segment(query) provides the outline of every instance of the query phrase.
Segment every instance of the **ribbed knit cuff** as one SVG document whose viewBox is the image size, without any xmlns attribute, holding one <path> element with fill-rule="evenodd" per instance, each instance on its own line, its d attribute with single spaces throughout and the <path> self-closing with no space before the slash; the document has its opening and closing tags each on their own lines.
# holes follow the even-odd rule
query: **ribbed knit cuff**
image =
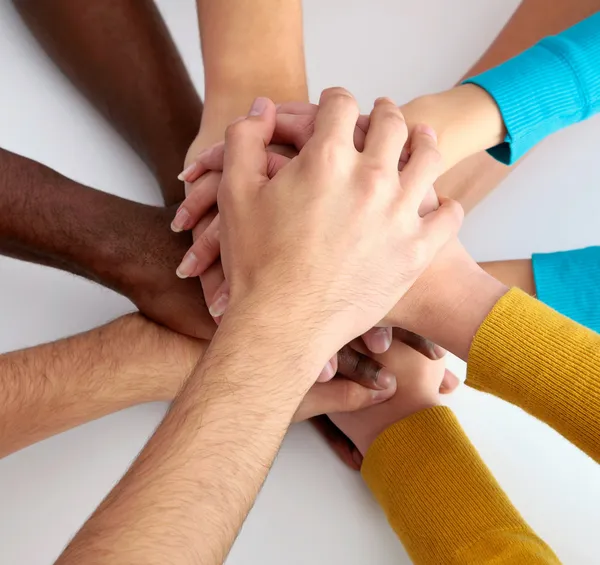
<svg viewBox="0 0 600 565">
<path fill-rule="evenodd" d="M 595 331 L 600 333 L 600 247 L 588 247 L 590 248 L 543 254 L 533 254 L 532 263 L 537 295 L 540 300 L 564 315 Z"/>
<path fill-rule="evenodd" d="M 501 112 L 507 131 L 507 135 L 503 143 L 489 150 L 489 154 L 502 163 L 509 165 L 514 163 L 545 137 L 580 120 L 583 100 L 577 79 L 566 61 L 552 51 L 542 42 L 503 64 L 465 81 L 476 85 L 484 89 L 494 98 Z"/>
<path fill-rule="evenodd" d="M 487 317 L 475 336 L 469 353 L 466 384 L 478 390 L 490 393 L 520 407 L 549 425 L 596 460 L 600 461 L 599 423 L 600 419 L 600 335 L 561 315 L 544 304 L 519 290 L 512 289 L 500 299 Z"/>
<path fill-rule="evenodd" d="M 415 564 L 470 563 L 488 563 L 494 558 L 522 555 L 545 556 L 548 560 L 518 561 L 532 563 L 557 563 L 551 551 L 530 529 L 510 502 L 464 433 L 452 411 L 445 407 L 435 407 L 418 413 L 395 424 L 381 434 L 367 452 L 362 469 L 363 477 L 385 511 L 390 522 Z"/>
<path fill-rule="evenodd" d="M 495 100 L 502 114 L 507 131 L 505 142 L 489 150 L 490 154 L 502 163 L 511 164 L 515 162 L 544 138 L 557 131 L 589 117 L 600 110 L 600 15 L 599 12 L 557 36 L 547 37 L 531 48 L 502 64 L 464 82 L 475 84 L 486 90 Z"/>
</svg>

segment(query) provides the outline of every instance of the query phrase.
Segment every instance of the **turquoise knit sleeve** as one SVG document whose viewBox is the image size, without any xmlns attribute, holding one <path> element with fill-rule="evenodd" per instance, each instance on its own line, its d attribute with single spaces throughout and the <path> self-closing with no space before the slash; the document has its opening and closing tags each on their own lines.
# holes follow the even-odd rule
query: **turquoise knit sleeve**
<svg viewBox="0 0 600 565">
<path fill-rule="evenodd" d="M 543 254 L 534 254 L 532 258 L 533 271 L 537 294 L 539 299 L 562 314 L 600 333 L 600 247 L 591 247 L 583 249 Z"/>
<path fill-rule="evenodd" d="M 556 36 L 546 37 L 530 49 L 500 65 L 465 81 L 479 86 L 487 91 L 495 100 L 502 114 L 507 131 L 507 135 L 503 143 L 489 150 L 490 154 L 502 163 L 512 164 L 544 138 L 561 129 L 586 119 L 600 110 L 600 11 Z"/>
</svg>

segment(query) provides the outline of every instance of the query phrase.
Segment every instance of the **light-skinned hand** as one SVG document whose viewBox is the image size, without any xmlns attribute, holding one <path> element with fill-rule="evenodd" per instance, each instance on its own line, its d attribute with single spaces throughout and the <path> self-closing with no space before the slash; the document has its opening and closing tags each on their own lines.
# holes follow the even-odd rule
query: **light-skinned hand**
<svg viewBox="0 0 600 565">
<path fill-rule="evenodd" d="M 223 268 L 231 289 L 227 314 L 264 310 L 266 303 L 284 323 L 302 321 L 308 333 L 307 341 L 330 356 L 347 342 L 376 324 L 402 296 L 449 238 L 456 234 L 462 219 L 462 210 L 458 204 L 445 200 L 438 209 L 421 218 L 419 207 L 439 173 L 440 159 L 434 134 L 426 127 L 416 128 L 411 143 L 411 155 L 402 173 L 398 174 L 398 163 L 407 139 L 407 132 L 400 110 L 388 99 L 378 99 L 371 115 L 363 152 L 356 151 L 353 134 L 359 114 L 355 100 L 344 89 L 331 89 L 323 93 L 315 121 L 314 134 L 295 158 L 270 179 L 267 146 L 272 140 L 276 122 L 275 107 L 268 99 L 257 99 L 248 117 L 228 127 L 224 149 L 224 171 L 218 192 L 220 244 Z"/>
</svg>

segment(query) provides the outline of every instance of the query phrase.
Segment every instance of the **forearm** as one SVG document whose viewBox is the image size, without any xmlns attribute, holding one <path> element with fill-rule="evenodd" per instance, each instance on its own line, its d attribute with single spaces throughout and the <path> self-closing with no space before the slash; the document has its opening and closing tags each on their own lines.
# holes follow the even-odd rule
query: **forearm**
<svg viewBox="0 0 600 565">
<path fill-rule="evenodd" d="M 247 113 L 253 100 L 258 96 L 268 97 L 277 102 L 308 100 L 303 42 L 302 7 L 301 0 L 223 0 L 216 2 L 209 0 L 197 0 L 205 76 L 205 99 L 206 109 L 202 126 L 203 133 L 214 132 L 213 137 L 205 140 L 208 144 L 219 141 L 226 126 L 234 119 Z"/>
<path fill-rule="evenodd" d="M 558 564 L 558 560 L 551 550 L 530 528 L 512 505 L 466 436 L 452 412 L 447 407 L 435 407 L 417 413 L 396 423 L 382 433 L 368 450 L 362 468 L 363 476 L 387 515 L 388 519 L 415 564 L 446 563 L 521 563 Z"/>
<path fill-rule="evenodd" d="M 165 419 L 129 471 L 75 538 L 59 560 L 59 564 L 144 564 L 174 562 L 182 565 L 222 563 L 265 478 L 304 391 L 300 390 L 308 372 L 318 374 L 318 365 L 308 367 L 303 356 L 289 353 L 288 344 L 282 342 L 280 331 L 264 337 L 259 330 L 249 330 L 241 317 L 229 324 L 224 320 L 201 364 L 188 380 Z M 295 379 L 282 381 L 279 377 L 289 372 Z"/>
<path fill-rule="evenodd" d="M 117 257 L 122 247 L 129 245 L 126 240 L 118 241 L 130 222 L 135 224 L 140 205 L 82 185 L 37 162 L 0 149 L 0 253 L 12 257 L 62 269 L 114 288 L 116 283 L 112 275 L 110 266 L 117 268 Z"/>
<path fill-rule="evenodd" d="M 109 121 L 148 165 L 158 180 L 167 204 L 173 204 L 184 199 L 183 187 L 176 180 L 188 147 L 196 134 L 202 111 L 202 105 L 160 14 L 152 0 L 97 0 L 93 2 L 80 2 L 76 0 L 50 0 L 42 2 L 31 0 L 13 0 L 20 14 L 38 40 L 59 67 Z"/>
<path fill-rule="evenodd" d="M 2 417 L 0 421 L 0 458 L 26 446 L 81 424 L 139 403 L 172 399 L 206 347 L 205 343 L 174 334 L 136 314 L 120 318 L 102 327 L 68 338 L 0 356 L 0 403 L 2 407 Z"/>
<path fill-rule="evenodd" d="M 483 55 L 467 72 L 461 80 L 481 73 L 500 64 L 524 51 L 546 36 L 556 34 L 595 13 L 600 7 L 600 0 L 558 0 L 552 3 L 545 0 L 523 0 L 517 10 L 491 45 Z M 479 153 L 469 156 L 457 164 L 436 182 L 436 191 L 440 195 L 456 199 L 461 202 L 467 212 L 495 188 L 512 170 L 516 165 L 509 167 L 497 161 L 485 152 L 483 148 Z"/>
</svg>

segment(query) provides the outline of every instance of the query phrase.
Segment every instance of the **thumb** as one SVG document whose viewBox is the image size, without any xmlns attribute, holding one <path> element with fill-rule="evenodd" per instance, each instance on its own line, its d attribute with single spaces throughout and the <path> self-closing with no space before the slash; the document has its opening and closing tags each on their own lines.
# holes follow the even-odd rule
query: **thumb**
<svg viewBox="0 0 600 565">
<path fill-rule="evenodd" d="M 268 179 L 268 161 L 266 148 L 272 139 L 276 121 L 276 111 L 274 103 L 269 98 L 256 98 L 246 118 L 236 121 L 227 128 L 225 138 L 223 169 L 225 179 L 234 185 L 260 184 Z"/>
</svg>

